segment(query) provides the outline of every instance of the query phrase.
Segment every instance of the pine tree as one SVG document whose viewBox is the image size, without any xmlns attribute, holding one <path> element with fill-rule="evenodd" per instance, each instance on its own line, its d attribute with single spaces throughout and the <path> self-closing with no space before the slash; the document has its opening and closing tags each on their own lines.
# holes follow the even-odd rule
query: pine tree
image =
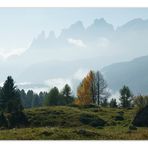
<svg viewBox="0 0 148 148">
<path fill-rule="evenodd" d="M 34 96 L 34 92 L 32 90 L 28 90 L 27 92 L 26 99 L 26 106 L 27 108 L 31 108 L 32 107 L 32 103 Z"/>
<path fill-rule="evenodd" d="M 32 107 L 39 107 L 40 105 L 40 99 L 38 95 L 36 94 L 35 93 L 32 101 Z"/>
<path fill-rule="evenodd" d="M 61 100 L 63 95 L 63 99 L 65 99 L 63 100 L 65 102 L 65 104 L 69 104 L 73 102 L 72 92 L 71 92 L 71 89 L 70 86 L 68 84 L 65 85 L 61 93 Z M 64 100 L 65 100 L 65 101 Z"/>
<path fill-rule="evenodd" d="M 57 87 L 54 87 L 54 89 L 53 87 L 47 95 L 45 99 L 45 103 L 44 103 L 46 106 L 51 105 L 59 105 L 59 99 L 60 99 L 59 95 L 59 91 Z"/>
<path fill-rule="evenodd" d="M 15 112 L 20 111 L 22 110 L 22 106 L 20 96 L 18 90 L 14 84 L 14 81 L 11 76 L 8 76 L 6 81 L 5 81 L 3 86 L 1 90 L 0 97 L 0 107 L 2 111 L 11 112 Z"/>
<path fill-rule="evenodd" d="M 127 108 L 131 107 L 131 103 L 133 95 L 132 94 L 129 88 L 129 87 L 124 85 L 122 89 L 120 89 L 120 99 L 121 107 L 126 108 Z"/>
</svg>

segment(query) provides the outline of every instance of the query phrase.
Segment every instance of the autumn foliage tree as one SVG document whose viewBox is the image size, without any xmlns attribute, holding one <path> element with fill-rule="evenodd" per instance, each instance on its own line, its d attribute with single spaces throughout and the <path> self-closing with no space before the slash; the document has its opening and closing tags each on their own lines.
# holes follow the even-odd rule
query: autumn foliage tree
<svg viewBox="0 0 148 148">
<path fill-rule="evenodd" d="M 93 100 L 91 96 L 91 92 L 92 80 L 92 72 L 90 71 L 89 73 L 83 80 L 80 84 L 77 90 L 77 95 L 78 99 L 76 100 L 76 104 L 81 105 L 87 105 L 93 103 Z"/>
<path fill-rule="evenodd" d="M 79 105 L 83 105 L 94 104 L 100 105 L 101 103 L 102 102 L 108 98 L 109 94 L 109 92 L 107 90 L 107 84 L 102 75 L 99 71 L 95 72 L 94 71 L 90 71 L 87 75 L 82 81 L 79 86 L 77 90 L 77 95 L 78 99 L 76 99 L 75 103 Z"/>
</svg>

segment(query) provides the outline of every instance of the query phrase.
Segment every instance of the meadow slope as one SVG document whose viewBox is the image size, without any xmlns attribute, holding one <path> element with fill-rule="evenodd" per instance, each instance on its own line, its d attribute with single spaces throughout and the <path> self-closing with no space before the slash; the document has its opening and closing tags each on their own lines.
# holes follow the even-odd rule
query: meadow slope
<svg viewBox="0 0 148 148">
<path fill-rule="evenodd" d="M 118 109 L 90 107 L 83 107 L 61 106 L 54 106 L 50 107 L 43 107 L 30 109 L 26 109 L 25 112 L 28 117 L 29 123 L 28 127 L 24 128 L 16 128 L 7 130 L 3 129 L 0 130 L 0 140 L 7 140 L 5 139 L 12 140 L 10 139 L 19 140 L 119 140 L 144 140 L 148 139 L 148 128 L 138 128 L 135 130 L 130 130 L 129 127 L 135 115 L 135 109 Z"/>
</svg>

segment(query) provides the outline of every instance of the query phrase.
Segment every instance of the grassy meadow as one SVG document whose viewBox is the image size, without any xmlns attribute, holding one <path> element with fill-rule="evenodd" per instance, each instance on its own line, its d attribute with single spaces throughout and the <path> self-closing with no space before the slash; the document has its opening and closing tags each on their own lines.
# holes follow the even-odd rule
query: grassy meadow
<svg viewBox="0 0 148 148">
<path fill-rule="evenodd" d="M 15 140 L 148 140 L 148 128 L 143 128 L 131 129 L 129 128 L 133 119 L 135 115 L 136 111 L 135 109 L 124 109 L 116 108 L 118 109 L 108 108 L 87 107 L 67 106 L 54 106 L 52 107 L 43 107 L 30 109 L 26 109 L 25 112 L 28 117 L 29 123 L 28 127 L 24 128 L 2 129 L 0 131 L 0 140 L 8 140 L 10 139 Z"/>
</svg>

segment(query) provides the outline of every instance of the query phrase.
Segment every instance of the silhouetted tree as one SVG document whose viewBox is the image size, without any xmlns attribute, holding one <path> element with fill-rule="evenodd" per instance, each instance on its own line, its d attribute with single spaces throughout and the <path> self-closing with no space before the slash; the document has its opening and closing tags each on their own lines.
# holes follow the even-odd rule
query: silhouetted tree
<svg viewBox="0 0 148 148">
<path fill-rule="evenodd" d="M 115 98 L 114 100 L 113 97 L 110 102 L 110 107 L 112 108 L 116 108 L 117 107 L 117 103 Z"/>
<path fill-rule="evenodd" d="M 132 94 L 129 88 L 129 87 L 124 85 L 122 89 L 120 89 L 120 100 L 119 98 L 121 106 L 121 107 L 126 108 L 127 108 L 131 107 L 131 103 L 133 95 Z"/>
<path fill-rule="evenodd" d="M 63 89 L 62 92 L 62 93 L 65 97 L 69 97 L 71 94 L 71 89 L 69 85 L 67 84 L 66 84 Z"/>
<path fill-rule="evenodd" d="M 43 105 L 44 100 L 47 95 L 47 92 L 41 92 L 38 94 L 34 92 L 32 91 L 34 90 L 29 90 L 28 89 L 27 94 L 23 89 L 18 91 L 20 95 L 23 107 L 25 108 L 38 107 Z"/>
<path fill-rule="evenodd" d="M 14 81 L 11 76 L 8 76 L 6 81 L 5 81 L 0 93 L 0 106 L 1 110 L 0 119 L 0 126 L 11 128 L 13 127 L 17 127 L 21 125 L 25 126 L 25 125 L 27 122 L 27 118 L 25 114 L 23 112 L 23 107 L 21 102 L 20 93 L 16 86 L 14 85 Z"/>
<path fill-rule="evenodd" d="M 25 109 L 27 105 L 26 104 L 27 97 L 26 96 L 26 91 L 25 93 L 24 89 L 20 90 L 19 91 L 19 92 L 22 104 Z"/>
<path fill-rule="evenodd" d="M 62 96 L 64 100 L 63 101 L 65 100 L 65 105 L 68 104 L 72 103 L 74 99 L 73 100 L 71 89 L 69 85 L 67 84 L 66 84 L 63 89 L 61 93 L 61 98 Z"/>
<path fill-rule="evenodd" d="M 107 83 L 103 77 L 104 76 L 100 73 L 102 72 L 97 71 L 95 75 L 96 89 L 95 96 L 96 94 L 96 104 L 99 105 L 102 103 L 100 102 L 106 102 L 108 97 L 110 96 L 110 94 L 108 90 L 107 89 Z"/>
<path fill-rule="evenodd" d="M 27 92 L 26 99 L 26 108 L 31 108 L 32 107 L 32 103 L 34 96 L 34 92 L 32 90 L 28 90 Z"/>
<path fill-rule="evenodd" d="M 47 95 L 47 92 L 40 92 L 39 94 L 40 102 L 41 107 L 42 106 Z"/>
<path fill-rule="evenodd" d="M 8 125 L 6 117 L 5 117 L 3 112 L 1 112 L 0 115 L 0 127 L 8 127 Z"/>
<path fill-rule="evenodd" d="M 46 106 L 51 105 L 59 105 L 59 98 L 60 100 L 59 95 L 59 91 L 57 87 L 54 87 L 54 89 L 53 87 L 47 95 L 45 99 L 45 105 L 48 105 Z"/>
<path fill-rule="evenodd" d="M 11 112 L 15 112 L 20 111 L 22 110 L 22 106 L 20 96 L 18 90 L 14 84 L 14 81 L 11 76 L 8 76 L 6 81 L 5 81 L 3 86 L 1 90 L 0 97 L 0 107 L 2 111 Z"/>
<path fill-rule="evenodd" d="M 101 102 L 101 106 L 103 107 L 107 107 L 109 104 L 107 98 L 103 99 Z"/>
<path fill-rule="evenodd" d="M 40 99 L 38 95 L 36 94 L 34 94 L 32 102 L 32 107 L 37 107 L 41 106 L 40 101 Z"/>
</svg>

